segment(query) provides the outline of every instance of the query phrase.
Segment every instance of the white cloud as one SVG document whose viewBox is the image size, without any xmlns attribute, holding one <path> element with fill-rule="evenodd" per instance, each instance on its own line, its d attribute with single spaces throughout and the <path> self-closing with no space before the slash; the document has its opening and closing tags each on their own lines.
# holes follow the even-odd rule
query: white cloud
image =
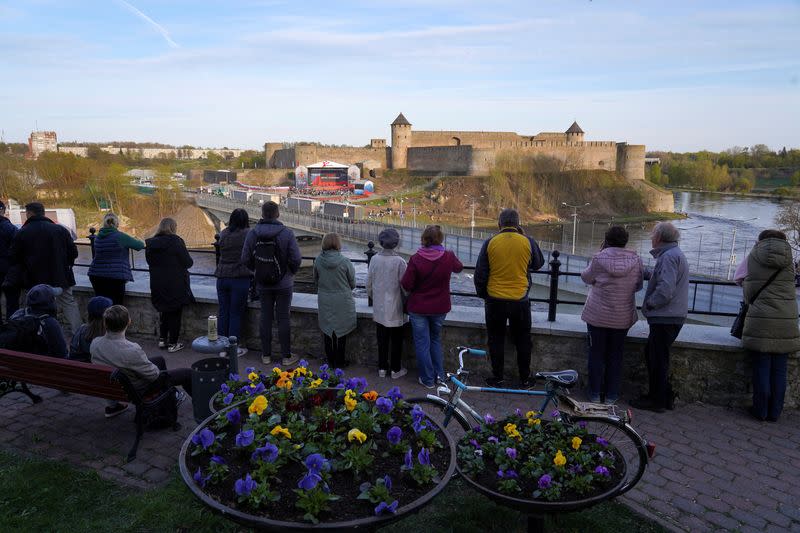
<svg viewBox="0 0 800 533">
<path fill-rule="evenodd" d="M 179 46 L 171 37 L 169 32 L 161 25 L 134 6 L 125 0 L 116 0 L 117 3 L 150 25 L 160 33 L 171 48 L 179 48 Z"/>
</svg>

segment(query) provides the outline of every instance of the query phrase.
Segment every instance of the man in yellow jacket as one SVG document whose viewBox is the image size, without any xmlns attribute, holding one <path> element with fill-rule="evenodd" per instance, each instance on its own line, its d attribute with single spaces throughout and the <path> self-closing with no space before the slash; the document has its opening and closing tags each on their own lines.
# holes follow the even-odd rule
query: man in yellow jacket
<svg viewBox="0 0 800 533">
<path fill-rule="evenodd" d="M 538 244 L 532 238 L 525 236 L 520 226 L 518 212 L 513 209 L 504 209 L 499 216 L 500 232 L 484 242 L 477 261 L 474 279 L 477 295 L 485 300 L 485 318 L 493 376 L 486 380 L 490 386 L 503 386 L 505 326 L 510 325 L 512 341 L 516 346 L 520 385 L 524 387 L 529 385 L 531 351 L 531 308 L 528 294 L 531 284 L 531 272 L 543 267 L 544 259 Z"/>
</svg>

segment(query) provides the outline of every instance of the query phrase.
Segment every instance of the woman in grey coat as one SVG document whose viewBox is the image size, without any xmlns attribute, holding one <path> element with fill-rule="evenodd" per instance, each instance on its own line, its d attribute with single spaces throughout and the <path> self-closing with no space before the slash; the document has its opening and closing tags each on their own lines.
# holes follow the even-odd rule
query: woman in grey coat
<svg viewBox="0 0 800 533">
<path fill-rule="evenodd" d="M 394 228 L 387 228 L 380 233 L 378 239 L 383 250 L 371 259 L 366 283 L 368 297 L 372 299 L 373 317 L 376 327 L 379 361 L 379 377 L 385 378 L 390 367 L 389 354 L 391 344 L 391 377 L 396 380 L 408 373 L 401 365 L 403 337 L 403 326 L 406 321 L 403 309 L 403 297 L 400 283 L 407 266 L 406 262 L 395 250 L 399 243 L 399 234 Z"/>
<path fill-rule="evenodd" d="M 345 358 L 346 336 L 356 328 L 355 302 L 352 291 L 355 287 L 355 272 L 352 262 L 341 254 L 341 239 L 336 233 L 329 233 L 322 238 L 322 253 L 314 260 L 314 277 L 318 290 L 318 315 L 319 325 L 324 337 L 325 350 L 329 365 L 334 368 L 343 368 L 346 364 Z"/>
</svg>

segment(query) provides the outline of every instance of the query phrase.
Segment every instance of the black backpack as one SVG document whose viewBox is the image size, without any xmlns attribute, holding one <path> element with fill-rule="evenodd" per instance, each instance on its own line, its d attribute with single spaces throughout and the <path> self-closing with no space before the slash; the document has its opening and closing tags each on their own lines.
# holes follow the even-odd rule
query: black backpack
<svg viewBox="0 0 800 533">
<path fill-rule="evenodd" d="M 50 347 L 44 334 L 44 327 L 43 322 L 50 315 L 46 315 L 35 316 L 25 315 L 19 318 L 11 320 L 0 326 L 0 348 L 28 353 L 43 355 L 47 355 Z"/>
<path fill-rule="evenodd" d="M 272 237 L 266 238 L 259 238 L 255 245 L 253 252 L 254 266 L 254 278 L 260 285 L 265 286 L 275 285 L 281 280 L 285 273 L 285 268 L 280 248 L 278 242 L 278 236 L 282 233 L 284 228 Z"/>
</svg>

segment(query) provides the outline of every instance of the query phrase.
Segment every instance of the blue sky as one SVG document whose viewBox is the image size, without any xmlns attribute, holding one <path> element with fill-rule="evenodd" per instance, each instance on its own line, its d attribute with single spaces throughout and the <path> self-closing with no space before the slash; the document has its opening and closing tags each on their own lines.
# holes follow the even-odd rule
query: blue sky
<svg viewBox="0 0 800 533">
<path fill-rule="evenodd" d="M 23 141 L 34 127 L 56 130 L 61 141 L 145 140 L 176 144 L 260 148 L 265 141 L 316 140 L 328 143 L 363 145 L 372 137 L 389 137 L 389 124 L 401 110 L 418 129 L 499 130 L 531 134 L 543 131 L 564 131 L 576 118 L 590 139 L 645 143 L 649 149 L 698 150 L 764 143 L 774 148 L 800 146 L 800 1 L 686 1 L 526 0 L 522 1 L 420 0 L 234 0 L 212 2 L 180 0 L 0 1 L 0 124 L 6 140 Z"/>
</svg>

